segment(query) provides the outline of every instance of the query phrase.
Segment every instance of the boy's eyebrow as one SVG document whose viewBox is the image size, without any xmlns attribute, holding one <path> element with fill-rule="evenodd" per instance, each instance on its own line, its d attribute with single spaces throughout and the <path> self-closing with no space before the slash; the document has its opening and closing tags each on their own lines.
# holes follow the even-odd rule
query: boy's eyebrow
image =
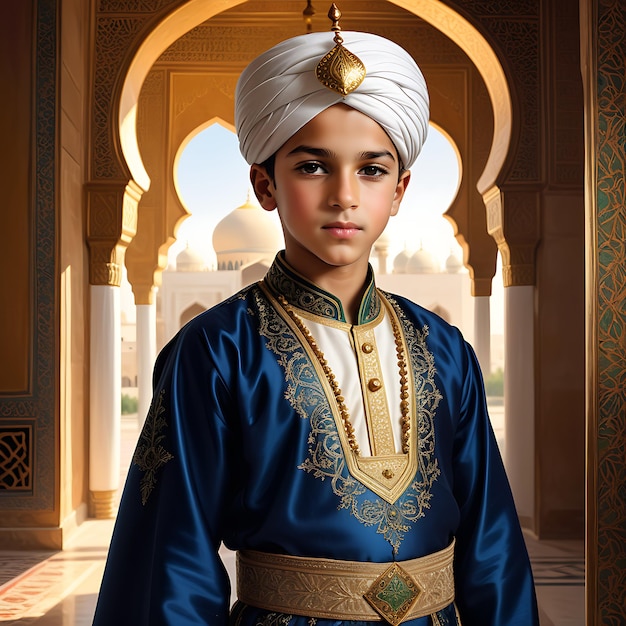
<svg viewBox="0 0 626 626">
<path fill-rule="evenodd" d="M 297 154 L 304 153 L 322 158 L 331 158 L 335 156 L 335 153 L 327 149 L 304 145 L 299 145 L 290 151 L 287 156 L 291 156 Z M 385 150 L 380 151 L 370 151 L 360 152 L 359 159 L 364 160 L 377 159 L 387 157 L 395 161 L 396 159 L 392 152 Z"/>
<path fill-rule="evenodd" d="M 308 154 L 313 156 L 329 158 L 334 156 L 334 153 L 332 151 L 322 148 L 318 148 L 310 146 L 304 145 L 297 146 L 288 153 L 287 156 L 290 156 L 302 153 Z"/>
<path fill-rule="evenodd" d="M 386 150 L 378 152 L 374 151 L 361 153 L 361 158 L 366 160 L 371 159 L 377 159 L 385 157 L 390 157 L 394 162 L 396 159 L 392 152 Z"/>
</svg>

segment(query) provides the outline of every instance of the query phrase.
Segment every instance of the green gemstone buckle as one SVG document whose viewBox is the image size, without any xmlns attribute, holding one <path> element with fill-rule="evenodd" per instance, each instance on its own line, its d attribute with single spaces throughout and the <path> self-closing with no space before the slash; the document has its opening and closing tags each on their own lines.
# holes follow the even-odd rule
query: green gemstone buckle
<svg viewBox="0 0 626 626">
<path fill-rule="evenodd" d="M 374 581 L 364 596 L 367 601 L 387 622 L 393 626 L 401 624 L 404 618 L 414 605 L 422 591 L 418 583 L 396 563 L 394 563 Z"/>
</svg>

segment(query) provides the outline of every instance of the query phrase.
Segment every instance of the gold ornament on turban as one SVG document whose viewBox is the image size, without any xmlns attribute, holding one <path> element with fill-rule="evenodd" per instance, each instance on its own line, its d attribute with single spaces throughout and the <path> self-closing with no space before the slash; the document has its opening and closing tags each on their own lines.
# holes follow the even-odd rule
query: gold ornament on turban
<svg viewBox="0 0 626 626">
<path fill-rule="evenodd" d="M 339 103 L 345 104 L 376 121 L 390 137 L 405 168 L 411 168 L 427 136 L 429 116 L 428 90 L 422 73 L 410 54 L 394 42 L 371 33 L 340 30 L 338 24 L 340 12 L 333 6 L 329 15 L 333 22 L 333 30 L 306 33 L 280 42 L 251 61 L 238 80 L 235 97 L 235 122 L 241 153 L 249 164 L 262 163 L 279 149 L 297 132 L 317 115 L 329 107 Z"/>
<path fill-rule="evenodd" d="M 363 81 L 366 75 L 366 69 L 361 60 L 343 46 L 343 39 L 340 33 L 341 29 L 338 23 L 342 15 L 334 2 L 327 15 L 333 23 L 331 29 L 335 34 L 334 41 L 335 47 L 322 58 L 316 67 L 316 75 L 318 79 L 325 87 L 341 95 L 345 96 L 355 90 Z"/>
</svg>

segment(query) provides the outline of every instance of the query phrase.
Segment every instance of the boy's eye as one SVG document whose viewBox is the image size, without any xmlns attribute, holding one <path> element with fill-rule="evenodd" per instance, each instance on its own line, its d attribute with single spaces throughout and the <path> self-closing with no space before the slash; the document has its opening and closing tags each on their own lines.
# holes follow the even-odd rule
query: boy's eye
<svg viewBox="0 0 626 626">
<path fill-rule="evenodd" d="M 321 173 L 324 171 L 320 163 L 314 162 L 308 162 L 299 166 L 299 170 L 306 174 L 316 174 Z"/>
<path fill-rule="evenodd" d="M 387 174 L 387 170 L 377 165 L 368 165 L 361 168 L 361 173 L 366 176 L 381 176 Z"/>
</svg>

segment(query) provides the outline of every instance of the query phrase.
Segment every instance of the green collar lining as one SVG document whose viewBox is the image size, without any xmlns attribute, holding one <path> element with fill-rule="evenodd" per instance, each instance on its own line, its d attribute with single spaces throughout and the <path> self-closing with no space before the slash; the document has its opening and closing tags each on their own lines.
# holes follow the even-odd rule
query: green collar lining
<svg viewBox="0 0 626 626">
<path fill-rule="evenodd" d="M 265 277 L 265 282 L 276 295 L 283 295 L 291 305 L 318 316 L 329 318 L 336 321 L 347 322 L 340 299 L 316 285 L 295 271 L 286 261 L 282 250 L 276 257 Z M 362 324 L 373 321 L 381 311 L 381 302 L 375 285 L 373 269 L 369 265 L 366 281 L 366 288 L 359 307 L 357 323 Z"/>
</svg>

